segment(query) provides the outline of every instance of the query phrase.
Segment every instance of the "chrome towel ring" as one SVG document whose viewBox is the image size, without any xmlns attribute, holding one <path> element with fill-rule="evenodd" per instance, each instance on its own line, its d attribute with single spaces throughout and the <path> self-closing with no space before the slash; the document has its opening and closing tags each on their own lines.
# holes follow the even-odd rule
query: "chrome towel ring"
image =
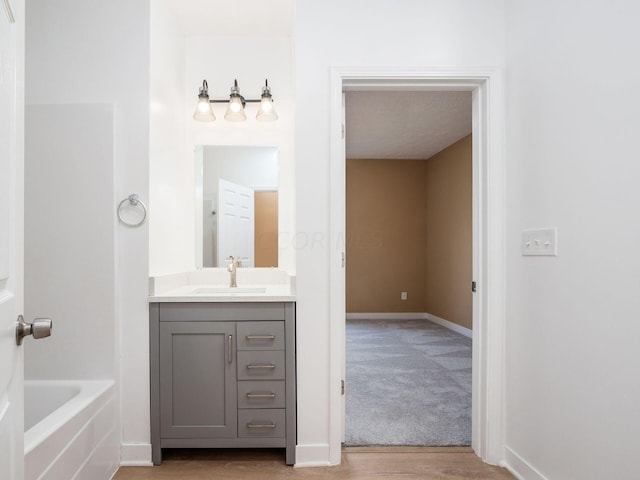
<svg viewBox="0 0 640 480">
<path fill-rule="evenodd" d="M 119 220 L 124 224 L 128 226 L 135 227 L 142 225 L 145 221 L 147 216 L 147 208 L 145 204 L 139 199 L 137 194 L 133 193 L 128 196 L 128 197 L 121 201 L 118 207 L 117 212 Z M 126 202 L 129 202 L 130 205 L 134 207 L 140 205 L 143 210 L 143 216 L 141 220 L 136 223 L 132 223 L 125 220 L 122 215 L 122 209 Z"/>
</svg>

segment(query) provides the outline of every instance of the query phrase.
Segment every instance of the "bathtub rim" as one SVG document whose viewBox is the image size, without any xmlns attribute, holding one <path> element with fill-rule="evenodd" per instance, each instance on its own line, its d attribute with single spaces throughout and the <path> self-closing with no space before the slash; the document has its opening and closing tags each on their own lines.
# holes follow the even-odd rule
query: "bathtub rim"
<svg viewBox="0 0 640 480">
<path fill-rule="evenodd" d="M 24 432 L 24 456 L 28 455 L 59 429 L 77 417 L 98 399 L 111 390 L 115 385 L 115 380 L 25 380 L 25 385 L 58 386 L 73 386 L 80 387 L 80 392 L 58 408 L 42 419 L 28 430 Z"/>
</svg>

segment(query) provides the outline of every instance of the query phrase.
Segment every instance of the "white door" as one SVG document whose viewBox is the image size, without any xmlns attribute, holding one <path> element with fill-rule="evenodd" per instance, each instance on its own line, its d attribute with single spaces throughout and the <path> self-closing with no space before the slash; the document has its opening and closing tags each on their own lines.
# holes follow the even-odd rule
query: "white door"
<svg viewBox="0 0 640 480">
<path fill-rule="evenodd" d="M 16 321 L 23 308 L 23 237 L 22 233 L 23 215 L 23 131 L 22 123 L 24 106 L 22 98 L 23 84 L 22 68 L 24 55 L 24 47 L 22 39 L 24 32 L 24 0 L 2 0 L 0 7 L 0 479 L 19 480 L 24 476 L 23 413 L 23 362 L 21 349 L 15 344 Z"/>
<path fill-rule="evenodd" d="M 241 259 L 242 267 L 254 267 L 254 240 L 255 218 L 254 193 L 253 189 L 219 178 L 218 187 L 217 234 L 218 238 L 217 254 L 218 266 L 223 267 L 228 264 L 229 257 L 233 256 Z"/>
</svg>

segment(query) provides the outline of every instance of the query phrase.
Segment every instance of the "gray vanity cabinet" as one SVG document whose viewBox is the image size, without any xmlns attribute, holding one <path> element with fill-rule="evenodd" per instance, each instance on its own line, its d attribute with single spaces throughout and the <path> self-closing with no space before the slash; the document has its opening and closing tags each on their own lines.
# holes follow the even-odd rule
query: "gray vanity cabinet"
<svg viewBox="0 0 640 480">
<path fill-rule="evenodd" d="M 290 302 L 239 303 L 150 303 L 151 407 L 152 462 L 157 465 L 162 461 L 162 448 L 286 448 L 286 464 L 295 464 L 296 425 L 295 372 L 295 305 Z"/>
</svg>

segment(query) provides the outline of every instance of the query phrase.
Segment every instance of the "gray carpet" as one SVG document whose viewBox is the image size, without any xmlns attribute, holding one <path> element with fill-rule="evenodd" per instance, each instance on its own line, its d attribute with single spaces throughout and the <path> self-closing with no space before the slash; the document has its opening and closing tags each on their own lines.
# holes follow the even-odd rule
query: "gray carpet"
<svg viewBox="0 0 640 480">
<path fill-rule="evenodd" d="M 471 339 L 426 320 L 348 320 L 346 327 L 346 446 L 379 445 L 446 446 L 471 445 Z"/>
</svg>

